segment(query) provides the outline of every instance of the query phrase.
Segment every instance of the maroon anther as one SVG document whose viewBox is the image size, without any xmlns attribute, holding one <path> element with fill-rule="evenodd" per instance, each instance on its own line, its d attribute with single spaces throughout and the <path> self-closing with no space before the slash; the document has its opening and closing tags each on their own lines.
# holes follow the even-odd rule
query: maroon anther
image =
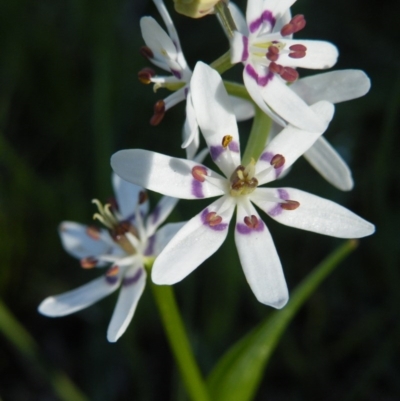
<svg viewBox="0 0 400 401">
<path fill-rule="evenodd" d="M 203 182 L 205 181 L 205 176 L 207 176 L 207 170 L 205 167 L 201 166 L 194 166 L 192 169 L 192 177 L 198 181 Z"/>
<path fill-rule="evenodd" d="M 148 195 L 146 191 L 140 191 L 139 194 L 138 201 L 140 205 L 145 203 L 148 199 Z"/>
<path fill-rule="evenodd" d="M 282 36 L 286 36 L 291 35 L 299 31 L 305 27 L 306 23 L 305 18 L 304 20 L 304 15 L 299 14 L 299 15 L 294 16 L 289 23 L 283 26 L 280 32 Z"/>
<path fill-rule="evenodd" d="M 279 76 L 283 68 L 282 66 L 274 62 L 271 62 L 269 66 L 269 70 L 274 73 L 277 73 Z"/>
<path fill-rule="evenodd" d="M 86 234 L 91 238 L 94 240 L 99 240 L 100 238 L 100 229 L 95 226 L 88 226 L 86 229 Z"/>
<path fill-rule="evenodd" d="M 284 156 L 280 154 L 277 154 L 273 156 L 270 162 L 270 163 L 274 168 L 275 169 L 281 168 L 284 164 L 285 162 L 285 158 Z"/>
<path fill-rule="evenodd" d="M 140 54 L 147 59 L 152 59 L 154 56 L 153 52 L 150 48 L 146 46 L 142 46 L 139 51 L 140 51 Z"/>
<path fill-rule="evenodd" d="M 212 227 L 217 225 L 221 223 L 222 221 L 222 217 L 216 214 L 218 213 L 215 212 L 209 212 L 205 217 L 205 221 L 206 221 L 208 225 Z"/>
<path fill-rule="evenodd" d="M 165 102 L 162 100 L 160 100 L 156 102 L 154 106 L 154 113 L 150 120 L 150 124 L 154 126 L 158 125 L 162 120 L 165 114 Z"/>
<path fill-rule="evenodd" d="M 138 73 L 138 78 L 141 83 L 146 84 L 150 84 L 151 82 L 151 78 L 155 76 L 156 74 L 154 70 L 146 67 L 147 68 L 144 68 L 140 71 Z"/>
<path fill-rule="evenodd" d="M 91 257 L 86 257 L 81 259 L 80 262 L 82 268 L 86 269 L 90 269 L 95 267 L 98 261 L 93 257 L 89 256 Z"/>
<path fill-rule="evenodd" d="M 257 217 L 254 215 L 250 215 L 252 216 L 247 216 L 244 218 L 244 222 L 246 226 L 252 229 L 257 229 L 259 225 L 259 221 Z"/>
<path fill-rule="evenodd" d="M 290 211 L 293 210 L 297 209 L 300 205 L 300 203 L 296 201 L 292 200 L 286 200 L 286 203 L 281 203 L 280 205 L 282 209 Z"/>
<path fill-rule="evenodd" d="M 298 72 L 293 68 L 289 67 L 283 67 L 283 68 L 280 73 L 280 75 L 285 81 L 289 82 L 293 82 L 297 80 L 299 76 Z"/>
<path fill-rule="evenodd" d="M 307 48 L 303 45 L 299 44 L 297 44 L 289 47 L 289 48 L 291 51 L 291 53 L 289 53 L 289 57 L 294 58 L 301 58 L 305 57 Z"/>
<path fill-rule="evenodd" d="M 279 57 L 279 48 L 275 46 L 271 46 L 268 48 L 268 52 L 266 54 L 267 59 L 273 62 L 275 62 Z"/>
</svg>

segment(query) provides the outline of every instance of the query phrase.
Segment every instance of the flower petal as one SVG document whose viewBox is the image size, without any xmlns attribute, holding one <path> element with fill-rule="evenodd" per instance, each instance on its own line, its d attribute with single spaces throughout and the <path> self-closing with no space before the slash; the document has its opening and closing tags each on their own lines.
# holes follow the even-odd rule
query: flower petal
<svg viewBox="0 0 400 401">
<path fill-rule="evenodd" d="M 148 237 L 152 236 L 160 225 L 166 220 L 176 205 L 179 199 L 171 197 L 163 196 L 152 212 L 148 217 L 146 223 L 146 232 Z"/>
<path fill-rule="evenodd" d="M 75 222 L 63 221 L 59 227 L 59 233 L 63 247 L 71 255 L 79 259 L 90 257 L 97 257 L 104 254 L 114 253 L 111 248 L 115 248 L 111 245 L 112 241 L 107 231 L 102 229 L 101 230 L 96 227 L 89 227 Z"/>
<path fill-rule="evenodd" d="M 326 122 L 318 116 L 300 97 L 291 90 L 280 77 L 273 73 L 265 87 L 259 87 L 264 100 L 274 111 L 277 114 L 282 118 L 291 124 L 301 129 L 311 132 L 320 132 L 326 129 Z"/>
<path fill-rule="evenodd" d="M 278 134 L 267 146 L 262 153 L 256 165 L 256 172 L 260 186 L 277 178 L 314 144 L 317 139 L 322 135 L 324 131 L 314 132 L 310 132 L 299 129 L 293 126 L 289 125 Z M 314 113 L 318 115 L 321 120 L 325 122 L 326 128 L 333 116 L 334 111 L 334 107 L 330 102 L 322 101 L 311 106 L 310 108 Z M 260 172 L 271 167 L 270 162 L 275 155 L 282 155 L 285 160 L 283 167 L 276 169 L 271 169 L 267 175 L 259 176 Z"/>
<path fill-rule="evenodd" d="M 357 98 L 366 94 L 369 90 L 371 85 L 368 77 L 362 70 L 339 70 L 315 75 L 300 79 L 291 85 L 291 89 L 301 97 L 306 103 L 311 104 L 321 100 L 326 100 L 332 103 L 338 103 Z"/>
<path fill-rule="evenodd" d="M 215 252 L 222 244 L 227 236 L 229 224 L 231 218 L 234 210 L 234 203 L 232 199 L 227 197 L 222 197 L 210 205 L 200 213 L 187 222 L 183 227 L 172 239 L 156 259 L 152 271 L 152 279 L 155 284 L 174 284 L 180 281 L 184 278 Z M 223 219 L 211 221 L 210 218 L 219 216 Z"/>
<path fill-rule="evenodd" d="M 245 208 L 238 203 L 237 214 L 237 220 L 235 232 L 235 240 L 241 263 L 247 280 L 252 290 L 259 302 L 280 309 L 288 302 L 288 291 L 280 260 L 271 236 L 269 231 L 255 209 L 247 199 Z M 249 213 L 258 221 L 257 226 L 252 228 L 244 223 L 246 217 L 249 217 Z"/>
<path fill-rule="evenodd" d="M 340 238 L 361 238 L 372 234 L 375 230 L 375 226 L 347 209 L 333 202 L 297 189 L 289 188 L 272 189 L 262 188 L 271 197 L 271 191 L 275 191 L 275 196 L 285 200 L 289 199 L 299 202 L 300 206 L 294 210 L 286 210 L 280 208 L 278 204 L 274 205 L 269 202 L 264 202 L 259 199 L 253 199 L 251 200 L 271 217 L 281 223 L 293 227 L 322 234 Z"/>
<path fill-rule="evenodd" d="M 187 222 L 179 222 L 177 223 L 171 223 L 167 224 L 162 227 L 154 234 L 153 247 L 153 252 L 148 255 L 158 256 L 165 247 L 178 232 Z"/>
<path fill-rule="evenodd" d="M 183 139 L 182 148 L 186 148 L 187 155 L 187 159 L 192 160 L 197 152 L 199 145 L 199 128 L 196 117 L 195 111 L 193 105 L 192 98 L 190 90 L 187 95 L 186 106 L 186 117 L 183 129 Z"/>
<path fill-rule="evenodd" d="M 208 168 L 193 161 L 171 157 L 154 152 L 139 149 L 121 150 L 114 154 L 111 159 L 111 165 L 115 172 L 125 180 L 162 194 L 178 198 L 187 199 L 207 198 L 224 194 L 224 187 L 225 179 L 221 176 Z M 194 179 L 192 173 L 192 167 L 200 166 L 207 172 L 207 176 L 212 178 L 216 181 L 216 185 L 210 183 L 206 180 L 201 182 Z"/>
<path fill-rule="evenodd" d="M 234 21 L 238 31 L 242 34 L 247 36 L 249 32 L 248 31 L 247 23 L 245 18 L 242 12 L 236 4 L 232 2 L 228 2 L 228 7 L 231 13 L 231 15 Z"/>
<path fill-rule="evenodd" d="M 335 45 L 325 41 L 301 40 L 285 40 L 286 46 L 288 49 L 290 46 L 299 44 L 303 45 L 307 48 L 305 57 L 299 58 L 291 58 L 288 53 L 280 55 L 278 62 L 284 66 L 299 67 L 313 69 L 326 69 L 331 67 L 336 63 L 338 56 L 338 51 Z"/>
<path fill-rule="evenodd" d="M 255 107 L 253 103 L 247 100 L 234 96 L 230 96 L 230 100 L 233 108 L 233 111 L 238 122 L 240 121 L 244 121 L 254 117 L 255 113 Z"/>
<path fill-rule="evenodd" d="M 198 61 L 194 70 L 190 85 L 191 89 L 192 98 L 197 120 L 210 151 L 211 156 L 213 160 L 226 175 L 230 174 L 236 166 L 240 164 L 240 145 L 237 125 L 236 120 L 231 103 L 220 76 L 217 72 L 207 65 Z M 223 138 L 228 135 L 232 137 L 232 141 L 225 147 L 222 146 Z"/>
<path fill-rule="evenodd" d="M 346 163 L 331 145 L 322 137 L 320 137 L 309 150 L 304 153 L 304 156 L 308 161 L 326 180 L 339 189 L 344 191 L 348 191 L 352 189 L 354 184 L 351 173 L 351 171 Z"/>
<path fill-rule="evenodd" d="M 128 220 L 133 218 L 138 204 L 140 199 L 140 193 L 145 190 L 141 187 L 126 181 L 119 177 L 117 174 L 113 173 L 112 178 L 112 182 L 116 198 L 121 221 L 122 220 Z M 143 203 L 140 204 L 140 209 L 143 215 L 147 214 L 149 206 L 147 198 Z"/>
<path fill-rule="evenodd" d="M 146 273 L 143 267 L 131 267 L 126 273 L 123 280 L 117 303 L 114 310 L 107 332 L 107 338 L 109 342 L 116 342 L 126 330 L 133 316 L 139 300 L 145 287 L 146 281 Z"/>
<path fill-rule="evenodd" d="M 120 279 L 119 277 L 114 281 L 107 280 L 107 276 L 104 275 L 74 290 L 55 296 L 48 297 L 39 305 L 38 310 L 41 314 L 51 317 L 56 317 L 68 315 L 85 308 L 93 304 L 99 300 L 105 297 L 117 289 L 120 284 Z"/>
</svg>

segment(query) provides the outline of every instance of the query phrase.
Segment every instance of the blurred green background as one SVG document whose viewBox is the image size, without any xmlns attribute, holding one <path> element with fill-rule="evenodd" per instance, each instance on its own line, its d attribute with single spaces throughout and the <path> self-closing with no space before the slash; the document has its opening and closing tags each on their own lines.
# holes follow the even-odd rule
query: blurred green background
<svg viewBox="0 0 400 401">
<path fill-rule="evenodd" d="M 63 251 L 56 230 L 62 219 L 90 223 L 94 209 L 90 199 L 112 197 L 109 156 L 118 149 L 140 147 L 184 158 L 180 145 L 184 111 L 183 103 L 170 110 L 157 128 L 148 124 L 155 101 L 168 95 L 162 89 L 156 94 L 138 82 L 137 71 L 150 64 L 138 54 L 143 43 L 139 28 L 140 16 L 151 15 L 160 21 L 155 8 L 149 0 L 100 0 L 96 3 L 85 0 L 0 1 L 0 298 L 37 341 L 45 361 L 65 372 L 91 400 L 186 400 L 150 291 L 145 292 L 130 327 L 116 345 L 106 342 L 106 330 L 116 299 L 116 294 L 79 313 L 55 320 L 38 315 L 36 308 L 45 297 L 72 289 L 96 277 L 100 271 L 82 271 L 78 262 Z M 256 399 L 277 401 L 344 400 L 400 400 L 400 369 L 398 362 L 400 344 L 399 183 L 398 152 L 399 148 L 400 68 L 397 0 L 338 0 L 334 2 L 300 0 L 294 5 L 293 14 L 304 13 L 308 24 L 299 37 L 329 40 L 337 45 L 341 55 L 335 69 L 361 68 L 372 78 L 372 91 L 361 99 L 337 105 L 336 115 L 325 135 L 351 166 L 356 185 L 351 193 L 341 193 L 326 182 L 302 159 L 281 184 L 297 187 L 341 203 L 378 226 L 375 236 L 361 240 L 359 248 L 334 272 L 305 305 L 289 327 L 270 362 Z M 220 251 L 175 288 L 196 355 L 204 373 L 209 372 L 219 357 L 236 341 L 272 311 L 257 302 L 243 276 L 231 235 Z M 281 258 L 289 287 L 292 291 L 307 273 L 343 241 L 285 227 L 267 219 Z M 58 400 L 45 375 L 0 333 L 0 398 L 5 401 Z M 168 2 L 168 6 L 177 27 L 187 60 L 192 68 L 198 59 L 209 63 L 228 49 L 228 43 L 214 16 L 195 21 L 176 14 Z M 201 210 L 206 203 L 181 201 L 170 221 L 186 219 Z M 247 122 L 239 124 L 244 144 L 251 125 Z M 239 81 L 242 67 L 237 66 L 226 75 Z M 154 205 L 158 195 L 150 194 Z"/>
</svg>

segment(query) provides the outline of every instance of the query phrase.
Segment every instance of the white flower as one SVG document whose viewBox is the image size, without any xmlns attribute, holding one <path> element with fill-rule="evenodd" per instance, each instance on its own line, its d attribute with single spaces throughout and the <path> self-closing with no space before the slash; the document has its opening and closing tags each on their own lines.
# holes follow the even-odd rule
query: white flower
<svg viewBox="0 0 400 401">
<path fill-rule="evenodd" d="M 313 111 L 287 84 L 295 81 L 298 77 L 297 67 L 316 69 L 326 69 L 335 64 L 338 54 L 336 47 L 326 41 L 293 40 L 291 35 L 304 28 L 306 22 L 302 15 L 297 15 L 291 18 L 289 8 L 296 0 L 248 0 L 245 21 L 239 10 L 233 5 L 229 6 L 240 32 L 235 31 L 231 44 L 231 63 L 243 62 L 245 66 L 243 73 L 244 82 L 249 93 L 253 99 L 262 110 L 282 126 L 289 123 L 301 129 L 312 131 L 319 131 L 323 130 L 324 122 Z"/>
<path fill-rule="evenodd" d="M 367 75 L 361 70 L 340 70 L 318 74 L 300 79 L 291 85 L 291 89 L 309 105 L 322 100 L 326 100 L 332 103 L 338 103 L 358 98 L 366 94 L 370 88 L 370 81 Z M 334 148 L 321 136 L 316 141 L 312 147 L 303 154 L 306 159 L 327 181 L 339 189 L 344 191 L 348 191 L 352 189 L 354 185 L 350 168 Z M 274 123 L 270 133 L 269 139 L 271 139 L 282 129 L 279 125 Z"/>
<path fill-rule="evenodd" d="M 118 300 L 107 331 L 107 340 L 114 343 L 124 333 L 132 318 L 146 283 L 146 274 L 144 266 L 146 259 L 157 256 L 161 250 L 177 231 L 182 227 L 182 223 L 168 224 L 157 231 L 158 227 L 164 222 L 176 204 L 177 198 L 163 197 L 152 213 L 147 216 L 148 210 L 147 196 L 143 189 L 125 181 L 113 173 L 113 183 L 117 205 L 115 209 L 109 204 L 103 206 L 99 201 L 94 200 L 100 211 L 94 216 L 105 225 L 107 229 L 99 229 L 93 226 L 87 226 L 72 222 L 62 222 L 59 231 L 62 243 L 66 251 L 80 260 L 83 268 L 110 266 L 105 274 L 83 286 L 71 291 L 58 295 L 46 298 L 38 307 L 39 312 L 50 317 L 64 316 L 86 308 L 120 288 Z"/>
<path fill-rule="evenodd" d="M 237 213 L 235 240 L 244 273 L 255 295 L 260 302 L 278 308 L 284 307 L 288 299 L 288 292 L 280 261 L 269 231 L 254 207 L 253 203 L 278 222 L 290 226 L 340 238 L 357 238 L 372 234 L 375 226 L 335 203 L 293 188 L 259 188 L 259 186 L 273 181 L 295 162 L 316 140 L 323 132 L 308 132 L 289 125 L 264 149 L 259 160 L 246 166 L 241 165 L 238 129 L 228 97 L 219 74 L 202 63 L 197 63 L 192 80 L 193 100 L 197 119 L 210 151 L 211 157 L 223 173 L 224 177 L 201 164 L 188 160 L 173 158 L 153 152 L 138 149 L 120 151 L 112 156 L 111 163 L 115 172 L 125 179 L 166 195 L 187 199 L 197 199 L 222 196 L 185 224 L 159 255 L 152 269 L 152 280 L 158 284 L 173 284 L 183 279 L 221 246 L 227 235 L 229 223 L 236 207 Z M 333 105 L 323 100 L 310 107 L 327 125 L 333 115 Z"/>
<path fill-rule="evenodd" d="M 154 90 L 165 86 L 170 87 L 181 87 L 163 100 L 159 100 L 154 107 L 154 114 L 150 121 L 151 125 L 158 125 L 164 117 L 166 111 L 187 98 L 186 107 L 186 119 L 183 130 L 183 137 L 184 141 L 181 147 L 186 148 L 187 158 L 192 159 L 196 153 L 199 146 L 199 136 L 198 125 L 194 114 L 190 91 L 190 80 L 192 75 L 192 71 L 188 66 L 182 51 L 178 35 L 171 18 L 162 0 L 153 0 L 167 28 L 168 35 L 152 17 L 143 17 L 140 22 L 142 35 L 147 47 L 142 48 L 142 54 L 148 58 L 155 65 L 171 73 L 173 76 L 157 76 L 152 69 L 146 68 L 139 72 L 139 78 L 142 83 L 154 83 Z M 250 102 L 236 97 L 232 97 L 236 115 L 239 121 L 245 120 L 251 118 L 254 114 L 254 107 Z"/>
</svg>

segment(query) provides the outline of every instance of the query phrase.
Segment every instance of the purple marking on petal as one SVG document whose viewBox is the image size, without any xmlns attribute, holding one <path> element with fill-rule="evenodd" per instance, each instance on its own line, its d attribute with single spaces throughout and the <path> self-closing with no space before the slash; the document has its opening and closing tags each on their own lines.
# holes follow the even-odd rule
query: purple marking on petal
<svg viewBox="0 0 400 401">
<path fill-rule="evenodd" d="M 153 235 L 148 239 L 146 248 L 144 254 L 146 256 L 150 256 L 154 254 L 155 236 L 156 235 Z"/>
<path fill-rule="evenodd" d="M 269 71 L 267 75 L 263 76 L 258 76 L 257 82 L 258 84 L 259 85 L 264 87 L 265 86 L 271 81 L 274 76 L 274 73 L 270 71 Z"/>
<path fill-rule="evenodd" d="M 105 279 L 108 285 L 114 285 L 118 280 L 118 275 L 111 276 L 107 276 L 106 274 Z"/>
<path fill-rule="evenodd" d="M 231 141 L 228 146 L 231 151 L 238 153 L 239 151 L 239 146 L 238 142 L 234 141 Z"/>
<path fill-rule="evenodd" d="M 208 226 L 211 229 L 215 231 L 222 231 L 226 229 L 228 225 L 227 223 L 222 223 L 212 226 L 209 223 L 206 219 L 207 214 L 208 216 L 209 211 L 206 207 L 201 214 L 201 219 L 204 225 Z"/>
<path fill-rule="evenodd" d="M 261 220 L 259 220 L 259 223 L 257 228 L 253 228 L 249 227 L 245 224 L 239 223 L 236 224 L 236 230 L 241 234 L 247 235 L 252 233 L 255 232 L 260 232 L 264 230 L 264 226 L 265 226 L 264 222 Z"/>
<path fill-rule="evenodd" d="M 152 224 L 155 224 L 158 220 L 160 216 L 160 207 L 158 204 L 153 211 L 151 217 Z"/>
<path fill-rule="evenodd" d="M 142 275 L 143 273 L 143 269 L 140 268 L 135 274 L 134 276 L 130 277 L 125 277 L 122 284 L 125 287 L 127 287 L 136 283 Z"/>
<path fill-rule="evenodd" d="M 261 16 L 249 24 L 249 29 L 251 33 L 253 33 L 258 30 L 262 22 L 262 16 Z"/>
<path fill-rule="evenodd" d="M 210 149 L 210 153 L 211 157 L 213 160 L 214 162 L 220 156 L 224 149 L 221 144 L 217 146 L 211 146 Z"/>
<path fill-rule="evenodd" d="M 171 72 L 176 78 L 181 79 L 182 77 L 182 76 L 181 72 L 177 70 L 171 69 Z"/>
<path fill-rule="evenodd" d="M 195 179 L 193 179 L 192 182 L 192 189 L 191 191 L 192 195 L 193 195 L 198 198 L 204 198 L 202 183 L 202 182 L 199 181 Z"/>
<path fill-rule="evenodd" d="M 243 45 L 243 50 L 241 59 L 242 61 L 246 61 L 247 60 L 249 56 L 248 45 L 248 37 L 244 36 L 242 37 Z"/>
<path fill-rule="evenodd" d="M 265 10 L 262 14 L 262 20 L 263 22 L 267 22 L 271 25 L 272 29 L 275 25 L 276 21 L 275 17 L 274 17 L 272 12 L 268 10 Z"/>
<path fill-rule="evenodd" d="M 185 99 L 187 96 L 189 91 L 189 87 L 187 85 L 184 89 L 184 93 Z"/>
<path fill-rule="evenodd" d="M 282 209 L 281 204 L 277 204 L 277 205 L 268 212 L 267 212 L 269 215 L 274 217 L 279 215 L 280 214 L 281 214 L 284 209 Z M 289 195 L 287 191 L 283 189 L 278 189 L 278 194 L 280 199 L 284 200 L 288 200 L 289 199 Z"/>
<path fill-rule="evenodd" d="M 251 64 L 247 64 L 245 70 L 247 74 L 251 77 L 257 82 L 258 80 L 258 75 L 254 68 Z"/>
</svg>

